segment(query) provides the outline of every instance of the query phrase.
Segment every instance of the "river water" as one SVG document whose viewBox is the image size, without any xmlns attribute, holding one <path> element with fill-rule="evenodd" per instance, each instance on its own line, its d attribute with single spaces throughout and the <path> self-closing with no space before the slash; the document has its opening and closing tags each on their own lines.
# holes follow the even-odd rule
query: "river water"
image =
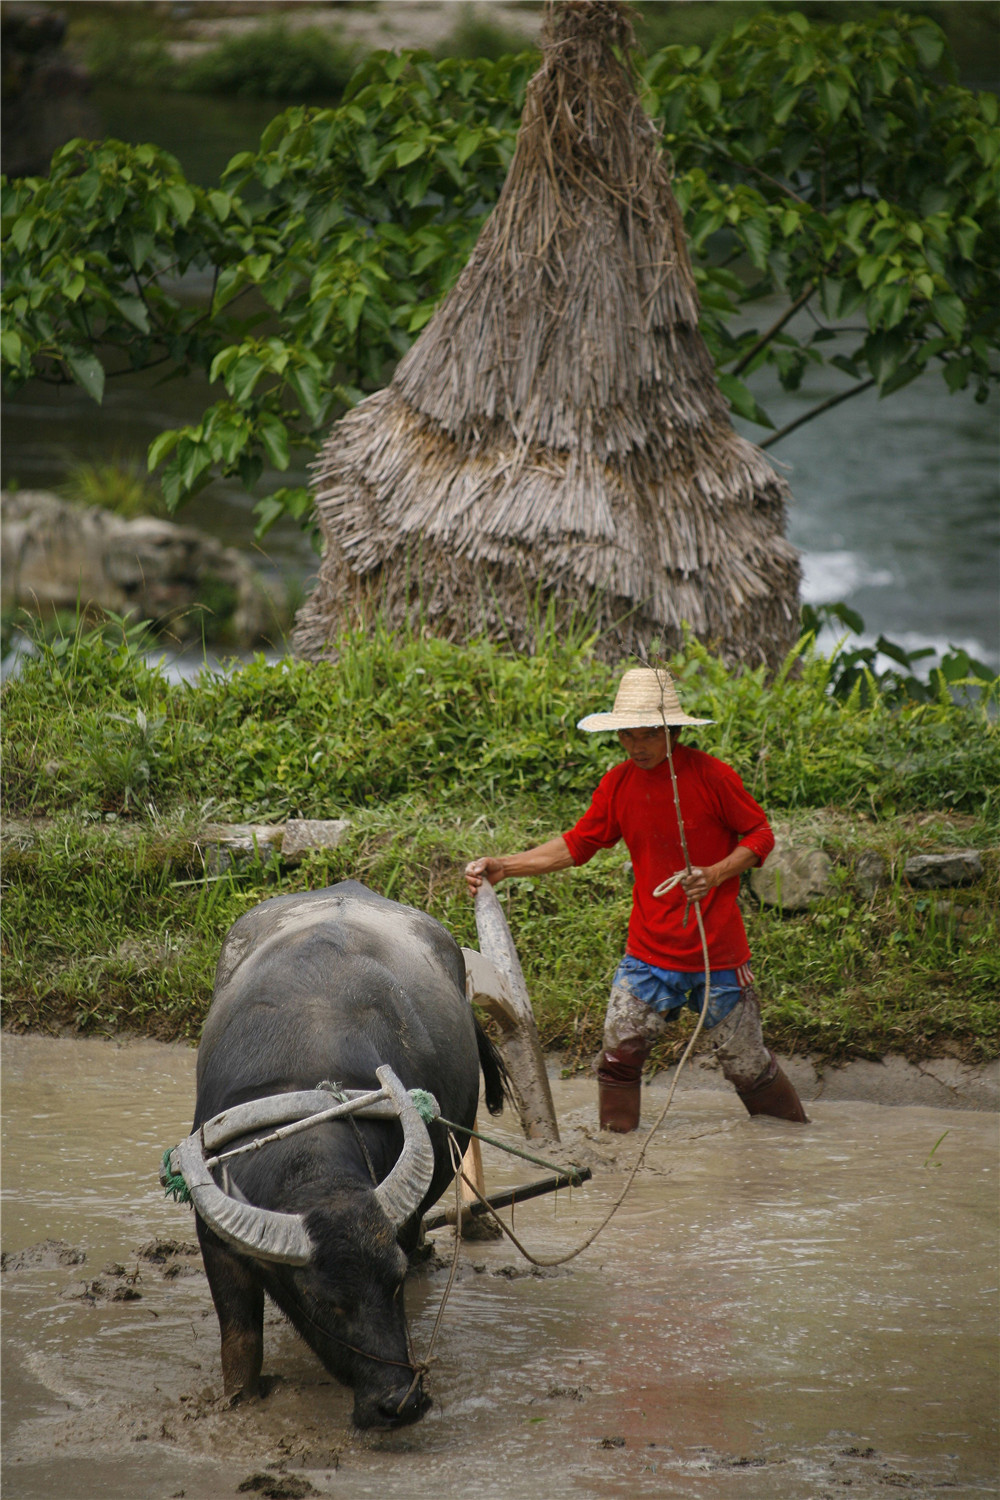
<svg viewBox="0 0 1000 1500">
<path fill-rule="evenodd" d="M 349 1426 L 350 1400 L 273 1310 L 266 1318 L 264 1400 L 230 1409 L 221 1400 L 217 1321 L 196 1254 L 190 1211 L 162 1199 L 156 1178 L 160 1154 L 190 1128 L 195 1053 L 182 1045 L 4 1037 L 4 1500 L 221 1500 L 258 1475 L 256 1493 L 286 1495 L 380 1496 L 416 1500 L 475 1494 L 485 1500 L 689 1497 L 693 1500 L 873 1500 L 895 1491 L 916 1497 L 997 1495 L 995 1114 L 818 1100 L 808 1128 L 746 1117 L 729 1090 L 679 1092 L 625 1207 L 593 1248 L 564 1268 L 534 1273 L 506 1241 L 464 1245 L 429 1382 L 435 1405 L 422 1423 L 397 1434 L 355 1434 Z M 638 1141 L 596 1135 L 592 1081 L 554 1080 L 565 1147 L 595 1171 L 585 1188 L 518 1208 L 515 1229 L 534 1251 L 554 1255 L 579 1242 L 619 1191 Z M 413 1275 L 406 1290 L 416 1348 L 425 1351 L 448 1273 L 444 1265 Z M 524 1181 L 536 1170 L 484 1147 L 489 1187 Z M 658 1080 L 646 1094 L 650 1119 L 665 1096 Z M 483 1127 L 518 1142 L 516 1121 Z M 434 1236 L 450 1264 L 451 1231 Z"/>
</svg>

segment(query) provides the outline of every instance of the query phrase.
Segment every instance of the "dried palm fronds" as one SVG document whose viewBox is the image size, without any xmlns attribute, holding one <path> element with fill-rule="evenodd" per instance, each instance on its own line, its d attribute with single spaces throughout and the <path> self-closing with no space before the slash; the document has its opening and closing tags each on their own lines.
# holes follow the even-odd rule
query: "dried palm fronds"
<svg viewBox="0 0 1000 1500">
<path fill-rule="evenodd" d="M 565 0 L 549 15 L 541 68 L 529 85 L 517 147 L 501 196 L 456 284 L 384 388 L 335 424 L 315 469 L 317 506 L 326 547 L 316 589 L 297 616 L 296 648 L 306 656 L 321 656 L 338 629 L 377 605 L 401 623 L 417 614 L 437 633 L 459 640 L 480 629 L 530 647 L 527 601 L 540 593 L 567 613 L 585 611 L 603 633 L 598 650 L 610 659 L 680 642 L 683 624 L 733 658 L 776 662 L 796 635 L 799 563 L 783 532 L 787 488 L 758 450 L 734 431 L 698 326 L 698 301 L 679 215 L 655 128 L 641 108 L 627 58 L 632 35 L 626 6 L 615 0 Z"/>
</svg>

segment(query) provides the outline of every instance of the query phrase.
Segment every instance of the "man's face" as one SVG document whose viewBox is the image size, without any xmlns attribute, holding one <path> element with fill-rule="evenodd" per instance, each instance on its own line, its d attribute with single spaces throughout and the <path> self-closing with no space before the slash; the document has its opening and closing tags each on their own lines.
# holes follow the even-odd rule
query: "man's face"
<svg viewBox="0 0 1000 1500">
<path fill-rule="evenodd" d="M 667 754 L 666 731 L 662 726 L 658 728 L 643 728 L 623 730 L 618 730 L 618 737 L 621 745 L 627 756 L 642 769 L 651 770 L 663 762 Z M 676 732 L 672 732 L 672 745 L 676 739 Z"/>
</svg>

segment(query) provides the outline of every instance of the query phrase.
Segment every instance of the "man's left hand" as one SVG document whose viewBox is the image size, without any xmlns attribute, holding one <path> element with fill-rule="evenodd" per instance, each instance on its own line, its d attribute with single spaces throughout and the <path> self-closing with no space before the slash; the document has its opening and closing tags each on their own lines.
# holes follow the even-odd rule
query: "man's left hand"
<svg viewBox="0 0 1000 1500">
<path fill-rule="evenodd" d="M 717 883 L 715 866 L 708 867 L 692 867 L 690 873 L 678 872 L 680 876 L 679 884 L 686 898 L 691 901 L 702 900 Z"/>
</svg>

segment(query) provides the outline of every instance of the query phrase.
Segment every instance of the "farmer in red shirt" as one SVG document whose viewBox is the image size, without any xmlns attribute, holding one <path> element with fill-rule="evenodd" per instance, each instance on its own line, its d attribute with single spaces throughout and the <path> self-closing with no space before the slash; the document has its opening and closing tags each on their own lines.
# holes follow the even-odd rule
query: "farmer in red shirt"
<svg viewBox="0 0 1000 1500">
<path fill-rule="evenodd" d="M 536 875 L 585 863 L 598 851 L 624 839 L 631 857 L 635 881 L 626 953 L 615 974 L 604 1028 L 604 1049 L 597 1066 L 600 1127 L 626 1133 L 639 1124 L 641 1069 L 654 1041 L 666 1032 L 669 1016 L 686 1006 L 700 1013 L 705 994 L 705 960 L 697 921 L 687 908 L 698 901 L 708 946 L 709 1002 L 705 1023 L 725 1077 L 733 1083 L 748 1112 L 798 1121 L 807 1120 L 795 1090 L 763 1042 L 746 935 L 737 902 L 740 874 L 765 860 L 775 842 L 765 814 L 728 764 L 679 742 L 678 729 L 712 722 L 685 715 L 667 671 L 642 668 L 625 671 L 612 712 L 589 715 L 577 727 L 587 731 L 615 730 L 628 758 L 602 777 L 586 814 L 568 832 L 533 849 L 507 856 L 478 858 L 466 866 L 466 880 L 473 895 L 484 877 L 494 884 L 505 877 Z M 666 739 L 668 729 L 683 823 L 692 867 L 687 873 L 675 806 Z"/>
</svg>

